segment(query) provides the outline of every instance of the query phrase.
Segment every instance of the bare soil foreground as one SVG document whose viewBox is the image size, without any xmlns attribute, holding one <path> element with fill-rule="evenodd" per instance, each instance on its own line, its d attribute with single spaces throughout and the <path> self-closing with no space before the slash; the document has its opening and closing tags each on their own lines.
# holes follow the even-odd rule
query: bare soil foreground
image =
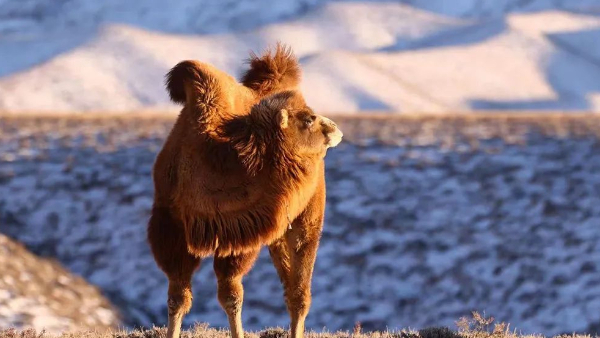
<svg viewBox="0 0 600 338">
<path fill-rule="evenodd" d="M 501 338 L 516 332 L 547 335 L 600 332 L 600 149 L 600 115 L 547 113 L 531 114 L 484 113 L 467 115 L 331 116 L 344 132 L 346 140 L 327 154 L 327 218 L 313 280 L 313 304 L 306 325 L 313 330 L 350 331 L 358 321 L 365 332 L 401 328 L 456 327 L 455 320 L 478 310 L 512 325 L 495 333 Z M 51 258 L 100 289 L 129 328 L 163 326 L 166 319 L 166 279 L 153 262 L 146 240 L 145 229 L 152 202 L 151 166 L 173 122 L 173 114 L 138 113 L 128 115 L 102 114 L 45 117 L 0 115 L 0 232 L 25 245 L 35 255 Z M 262 252 L 256 266 L 244 280 L 246 290 L 243 318 L 246 329 L 256 331 L 268 327 L 287 326 L 288 321 L 279 280 L 266 252 Z M 184 325 L 206 322 L 215 327 L 227 327 L 227 320 L 216 299 L 212 262 L 207 259 L 194 278 L 194 305 Z M 116 337 L 156 337 L 161 330 L 109 334 Z M 226 333 L 200 328 L 189 331 L 189 337 L 222 336 Z M 36 332 L 4 331 L 0 338 L 31 337 Z M 271 330 L 255 335 L 279 338 L 283 331 Z M 342 333 L 317 335 L 313 337 L 342 337 Z M 435 337 L 447 337 L 440 331 L 427 331 Z M 23 319 L 17 328 L 34 327 Z M 408 333 L 381 334 L 409 338 Z M 25 308 L 15 318 L 27 318 Z"/>
</svg>

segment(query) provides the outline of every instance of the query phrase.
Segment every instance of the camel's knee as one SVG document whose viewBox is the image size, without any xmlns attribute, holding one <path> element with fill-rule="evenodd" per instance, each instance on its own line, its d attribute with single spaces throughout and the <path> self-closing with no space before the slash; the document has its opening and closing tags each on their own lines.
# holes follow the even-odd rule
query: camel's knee
<svg viewBox="0 0 600 338">
<path fill-rule="evenodd" d="M 175 286 L 170 285 L 168 295 L 168 302 L 167 302 L 169 314 L 184 314 L 188 313 L 191 308 L 193 299 L 191 290 L 189 287 Z"/>
<path fill-rule="evenodd" d="M 242 284 L 240 280 L 223 279 L 218 281 L 217 295 L 219 302 L 227 314 L 235 314 L 242 311 L 241 310 L 243 302 L 243 295 L 244 293 Z"/>
</svg>

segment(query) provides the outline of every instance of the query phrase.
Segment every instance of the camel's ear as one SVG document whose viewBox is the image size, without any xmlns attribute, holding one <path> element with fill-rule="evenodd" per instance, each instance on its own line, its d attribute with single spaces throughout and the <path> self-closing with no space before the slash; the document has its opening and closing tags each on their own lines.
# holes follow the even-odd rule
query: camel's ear
<svg viewBox="0 0 600 338">
<path fill-rule="evenodd" d="M 282 129 L 286 129 L 288 126 L 289 114 L 287 110 L 285 109 L 281 109 L 278 113 L 278 121 L 281 128 Z"/>
</svg>

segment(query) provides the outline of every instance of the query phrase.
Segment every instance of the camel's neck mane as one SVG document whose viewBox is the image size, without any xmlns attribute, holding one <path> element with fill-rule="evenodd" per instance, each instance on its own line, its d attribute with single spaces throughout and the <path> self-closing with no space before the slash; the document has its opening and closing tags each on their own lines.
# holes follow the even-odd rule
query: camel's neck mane
<svg viewBox="0 0 600 338">
<path fill-rule="evenodd" d="M 254 115 L 246 115 L 230 119 L 225 122 L 219 132 L 220 137 L 228 142 L 237 153 L 238 157 L 248 176 L 253 177 L 262 171 L 267 172 L 279 184 L 299 182 L 306 175 L 310 168 L 310 163 L 315 162 L 313 158 L 299 155 L 286 143 L 283 132 L 277 124 L 270 119 Z"/>
</svg>

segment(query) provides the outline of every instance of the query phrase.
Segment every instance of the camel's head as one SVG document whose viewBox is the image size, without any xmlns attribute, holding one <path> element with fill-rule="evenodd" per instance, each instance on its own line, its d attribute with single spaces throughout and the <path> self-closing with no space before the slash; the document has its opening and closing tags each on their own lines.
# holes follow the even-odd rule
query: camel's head
<svg viewBox="0 0 600 338">
<path fill-rule="evenodd" d="M 337 146 L 341 141 L 343 134 L 333 121 L 323 116 L 315 114 L 311 108 L 307 106 L 301 94 L 295 91 L 284 91 L 267 97 L 260 102 L 255 108 L 268 111 L 274 121 L 274 126 L 279 129 L 282 140 L 287 148 L 300 155 L 307 154 L 323 153 L 328 148 Z"/>
<path fill-rule="evenodd" d="M 272 156 L 279 156 L 271 151 L 283 150 L 287 153 L 296 156 L 324 156 L 328 148 L 337 146 L 340 142 L 343 135 L 334 122 L 322 116 L 316 115 L 306 104 L 301 94 L 296 91 L 281 91 L 266 97 L 252 107 L 249 115 L 236 116 L 225 122 L 219 132 L 219 138 L 230 142 L 250 175 L 255 175 L 264 165 L 264 160 L 271 161 Z"/>
</svg>

